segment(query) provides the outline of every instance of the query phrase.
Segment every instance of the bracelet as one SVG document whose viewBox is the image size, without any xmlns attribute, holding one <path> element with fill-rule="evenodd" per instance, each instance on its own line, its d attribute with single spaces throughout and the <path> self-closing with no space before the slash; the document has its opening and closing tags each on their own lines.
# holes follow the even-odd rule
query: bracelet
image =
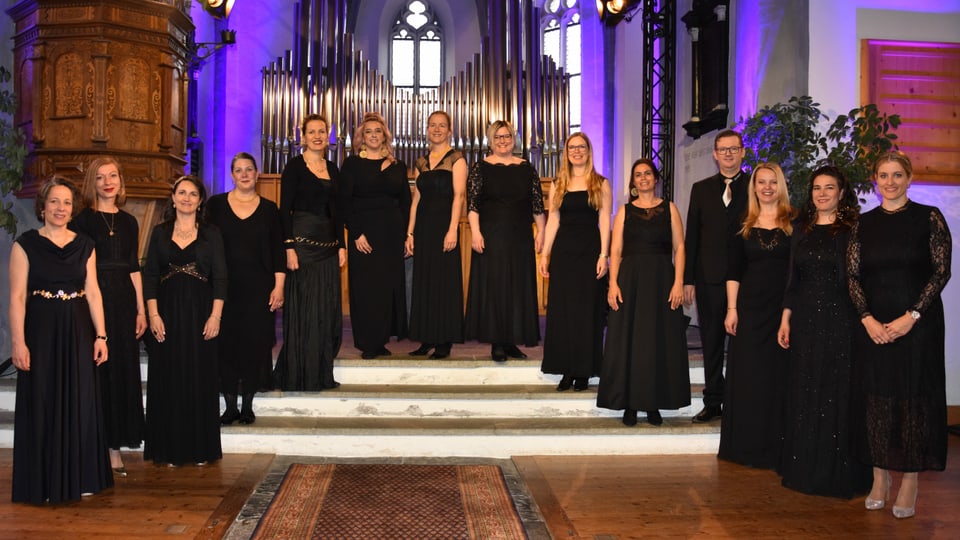
<svg viewBox="0 0 960 540">
<path fill-rule="evenodd" d="M 150 315 L 151 320 L 153 318 L 161 317 L 158 315 L 160 314 L 152 314 L 154 315 Z"/>
<path fill-rule="evenodd" d="M 728 310 L 737 310 L 737 308 L 735 307 L 728 307 Z"/>
<path fill-rule="evenodd" d="M 609 256 L 606 254 L 601 253 L 599 256 L 599 258 L 606 258 Z"/>
<path fill-rule="evenodd" d="M 414 233 L 410 232 L 408 232 L 407 235 L 409 237 L 414 237 Z"/>
<path fill-rule="evenodd" d="M 102 340 L 106 342 L 108 339 L 109 338 L 105 335 L 97 335 L 96 334 L 95 339 L 100 340 Z"/>
<path fill-rule="evenodd" d="M 208 317 L 211 318 L 213 318 L 219 321 L 221 320 L 221 317 L 212 314 Z"/>
</svg>

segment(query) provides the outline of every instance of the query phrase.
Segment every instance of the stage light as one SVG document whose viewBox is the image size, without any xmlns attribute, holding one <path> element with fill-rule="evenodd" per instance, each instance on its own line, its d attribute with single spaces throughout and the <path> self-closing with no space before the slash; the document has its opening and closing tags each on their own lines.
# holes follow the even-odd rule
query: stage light
<svg viewBox="0 0 960 540">
<path fill-rule="evenodd" d="M 224 19 L 228 18 L 235 2 L 235 0 L 202 0 L 203 9 L 215 18 L 220 19 Z"/>
<path fill-rule="evenodd" d="M 640 8 L 641 0 L 597 0 L 597 8 L 602 22 L 609 26 L 614 26 L 622 20 L 630 21 L 637 10 Z"/>
</svg>

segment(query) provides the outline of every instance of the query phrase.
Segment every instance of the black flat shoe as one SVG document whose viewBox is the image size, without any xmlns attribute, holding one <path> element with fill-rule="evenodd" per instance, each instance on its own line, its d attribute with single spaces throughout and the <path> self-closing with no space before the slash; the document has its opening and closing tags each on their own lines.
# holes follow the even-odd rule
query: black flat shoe
<svg viewBox="0 0 960 540">
<path fill-rule="evenodd" d="M 624 412 L 622 421 L 624 425 L 631 426 L 635 426 L 637 423 L 637 410 L 627 409 Z"/>
<path fill-rule="evenodd" d="M 363 351 L 361 354 L 361 358 L 364 359 L 375 359 L 377 356 L 377 352 Z"/>
<path fill-rule="evenodd" d="M 427 343 L 423 343 L 420 347 L 413 351 L 408 354 L 411 356 L 424 356 L 428 354 L 433 348 L 434 350 L 434 345 Z"/>
<path fill-rule="evenodd" d="M 589 378 L 575 378 L 573 382 L 573 389 L 577 392 L 581 392 L 587 390 L 589 383 Z"/>
<path fill-rule="evenodd" d="M 653 410 L 651 411 L 645 411 L 648 423 L 655 426 L 663 425 L 663 420 L 661 415 L 658 410 Z"/>
<path fill-rule="evenodd" d="M 511 344 L 503 345 L 503 349 L 506 355 L 512 358 L 519 359 L 525 359 L 529 357 L 523 352 L 515 345 Z"/>
<path fill-rule="evenodd" d="M 241 415 L 239 410 L 235 409 L 227 409 L 221 417 L 221 425 L 230 425 L 234 422 L 239 419 Z"/>
<path fill-rule="evenodd" d="M 692 419 L 692 423 L 706 423 L 722 416 L 722 408 L 719 404 L 715 406 L 706 406 L 696 415 Z"/>
<path fill-rule="evenodd" d="M 507 356 L 502 345 L 493 345 L 491 350 L 491 354 L 492 358 L 495 362 L 503 362 L 507 360 Z"/>
<path fill-rule="evenodd" d="M 432 359 L 443 359 L 448 357 L 450 353 L 451 349 L 451 344 L 441 344 L 436 346 L 434 353 L 429 357 Z"/>
<path fill-rule="evenodd" d="M 256 421 L 256 416 L 252 410 L 247 411 L 241 411 L 239 418 L 239 423 L 246 425 L 252 424 Z"/>
<path fill-rule="evenodd" d="M 556 388 L 557 391 L 564 391 L 568 390 L 572 387 L 574 379 L 568 375 L 564 375 L 560 381 Z"/>
</svg>

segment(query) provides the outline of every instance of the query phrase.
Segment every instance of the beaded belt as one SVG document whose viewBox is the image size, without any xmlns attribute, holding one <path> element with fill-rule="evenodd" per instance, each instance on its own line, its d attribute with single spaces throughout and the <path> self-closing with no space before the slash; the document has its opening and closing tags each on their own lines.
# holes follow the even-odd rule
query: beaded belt
<svg viewBox="0 0 960 540">
<path fill-rule="evenodd" d="M 198 279 L 203 282 L 207 282 L 207 278 L 198 272 L 196 262 L 192 262 L 185 265 L 180 266 L 172 264 L 169 264 L 169 268 L 167 273 L 161 277 L 160 281 L 163 282 L 177 274 L 185 274 Z"/>
<path fill-rule="evenodd" d="M 66 301 L 84 297 L 85 295 L 84 290 L 81 290 L 68 293 L 61 289 L 55 292 L 39 289 L 37 290 L 33 290 L 31 294 L 34 296 L 40 296 L 47 299 L 56 299 Z"/>
<path fill-rule="evenodd" d="M 302 236 L 298 236 L 293 238 L 292 242 L 288 241 L 285 243 L 297 243 L 315 247 L 335 247 L 339 245 L 339 242 L 335 240 L 327 242 L 319 242 L 315 240 Z"/>
</svg>

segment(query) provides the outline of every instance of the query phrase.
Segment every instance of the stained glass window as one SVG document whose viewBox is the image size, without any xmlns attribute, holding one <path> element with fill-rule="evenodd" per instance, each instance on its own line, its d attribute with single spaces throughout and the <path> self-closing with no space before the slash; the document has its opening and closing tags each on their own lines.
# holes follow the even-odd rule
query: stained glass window
<svg viewBox="0 0 960 540">
<path fill-rule="evenodd" d="M 391 36 L 390 56 L 391 80 L 395 87 L 418 93 L 422 93 L 439 87 L 443 77 L 443 36 L 441 26 L 427 3 L 422 0 L 413 0 L 406 3 L 397 15 Z"/>
</svg>

